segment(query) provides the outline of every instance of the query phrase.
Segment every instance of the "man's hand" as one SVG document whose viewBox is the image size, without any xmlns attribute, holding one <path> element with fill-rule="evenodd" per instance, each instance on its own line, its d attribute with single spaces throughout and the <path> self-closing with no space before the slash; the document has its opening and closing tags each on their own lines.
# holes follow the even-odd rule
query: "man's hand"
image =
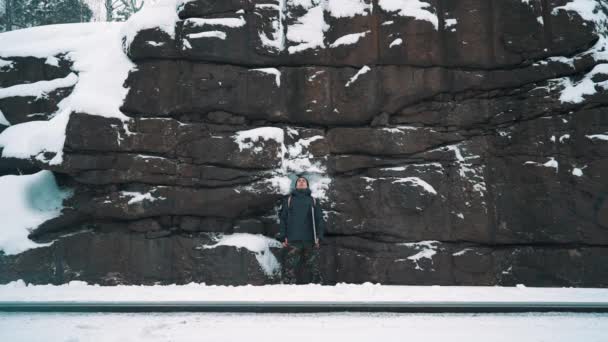
<svg viewBox="0 0 608 342">
<path fill-rule="evenodd" d="M 282 242 L 283 247 L 288 247 L 288 240 L 286 237 L 283 243 Z"/>
</svg>

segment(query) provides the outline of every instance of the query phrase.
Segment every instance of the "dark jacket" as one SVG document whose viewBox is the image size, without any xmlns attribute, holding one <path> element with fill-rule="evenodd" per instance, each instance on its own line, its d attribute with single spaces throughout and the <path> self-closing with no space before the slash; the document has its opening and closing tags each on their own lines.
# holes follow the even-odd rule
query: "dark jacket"
<svg viewBox="0 0 608 342">
<path fill-rule="evenodd" d="M 277 239 L 282 241 L 286 238 L 290 241 L 302 240 L 303 241 L 314 241 L 311 206 L 313 208 L 313 200 L 311 196 L 311 190 L 307 188 L 303 189 L 293 189 L 291 192 L 291 204 L 288 208 L 288 195 L 283 201 L 280 212 L 280 231 Z M 314 210 L 317 239 L 322 240 L 324 236 L 324 227 L 323 212 L 317 200 L 315 200 Z"/>
</svg>

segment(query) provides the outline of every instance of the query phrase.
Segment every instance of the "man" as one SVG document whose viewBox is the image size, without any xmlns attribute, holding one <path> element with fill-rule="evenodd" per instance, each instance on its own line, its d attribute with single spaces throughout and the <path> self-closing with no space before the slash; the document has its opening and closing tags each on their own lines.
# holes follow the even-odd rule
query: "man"
<svg viewBox="0 0 608 342">
<path fill-rule="evenodd" d="M 321 274 L 319 268 L 319 258 L 320 242 L 324 236 L 324 229 L 323 212 L 319 205 L 318 201 L 311 196 L 311 192 L 307 178 L 300 176 L 296 181 L 296 185 L 289 196 L 284 200 L 280 213 L 280 231 L 278 235 L 279 241 L 282 241 L 286 251 L 285 259 L 283 265 L 283 282 L 292 284 L 297 282 L 297 269 L 302 262 L 311 270 L 313 283 L 322 283 Z"/>
</svg>

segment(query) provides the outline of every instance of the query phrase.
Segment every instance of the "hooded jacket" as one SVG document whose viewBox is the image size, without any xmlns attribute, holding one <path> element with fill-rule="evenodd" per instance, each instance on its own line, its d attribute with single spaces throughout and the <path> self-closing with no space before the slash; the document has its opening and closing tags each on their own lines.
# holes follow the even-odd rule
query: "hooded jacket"
<svg viewBox="0 0 608 342">
<path fill-rule="evenodd" d="M 310 188 L 300 189 L 295 188 L 291 192 L 292 197 L 290 206 L 288 206 L 288 195 L 283 201 L 280 213 L 280 231 L 277 239 L 282 241 L 286 238 L 290 241 L 314 241 L 311 207 L 314 207 L 314 212 L 317 237 L 319 241 L 323 239 L 324 235 L 324 228 L 323 213 L 318 203 L 314 206 Z"/>
</svg>

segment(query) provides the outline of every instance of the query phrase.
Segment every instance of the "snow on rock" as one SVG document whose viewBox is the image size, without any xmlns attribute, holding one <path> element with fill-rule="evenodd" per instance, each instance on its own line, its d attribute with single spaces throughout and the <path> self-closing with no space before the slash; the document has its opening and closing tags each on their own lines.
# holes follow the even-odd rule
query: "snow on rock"
<svg viewBox="0 0 608 342">
<path fill-rule="evenodd" d="M 597 82 L 593 80 L 595 75 L 608 75 L 608 64 L 598 64 L 579 81 L 578 82 L 574 82 L 568 77 L 561 78 L 556 80 L 551 80 L 551 85 L 558 85 L 562 87 L 560 98 L 560 102 L 579 103 L 584 101 L 584 95 L 592 95 L 596 93 L 598 87 L 605 90 L 608 89 L 608 80 Z"/>
<path fill-rule="evenodd" d="M 416 266 L 415 268 L 419 270 L 425 270 L 419 266 L 418 261 L 423 258 L 429 258 L 433 263 L 432 257 L 436 252 L 437 246 L 433 245 L 439 243 L 439 241 L 431 240 L 426 241 L 415 242 L 405 243 L 397 243 L 397 245 L 412 247 L 416 249 L 420 249 L 419 252 L 404 259 L 396 259 L 395 262 L 408 260 L 412 260 Z M 433 268 L 430 270 L 434 270 Z"/>
<path fill-rule="evenodd" d="M 386 131 L 393 133 L 400 133 L 404 134 L 406 130 L 415 130 L 419 129 L 419 127 L 403 125 L 397 125 L 399 126 L 389 127 L 385 127 L 380 129 Z"/>
<path fill-rule="evenodd" d="M 59 59 L 54 56 L 50 56 L 45 60 L 45 64 L 58 67 L 59 65 Z"/>
<path fill-rule="evenodd" d="M 2 217 L 2 226 L 0 230 L 0 248 L 6 255 L 18 254 L 32 248 L 47 246 L 53 243 L 36 243 L 28 239 L 28 234 L 44 222 L 60 215 L 63 200 L 71 196 L 73 192 L 69 189 L 65 190 L 59 188 L 51 171 L 45 170 L 29 175 L 9 175 L 0 177 L 0 192 L 6 199 L 0 207 L 0 217 Z"/>
<path fill-rule="evenodd" d="M 608 133 L 604 133 L 606 134 L 599 134 L 589 135 L 585 135 L 588 139 L 595 140 L 597 140 L 608 141 Z"/>
<path fill-rule="evenodd" d="M 327 3 L 327 10 L 332 17 L 340 18 L 349 17 L 353 17 L 356 15 L 367 15 L 371 13 L 373 9 L 373 5 L 372 1 L 369 1 L 369 5 L 365 3 L 365 0 L 328 0 Z"/>
<path fill-rule="evenodd" d="M 428 183 L 421 179 L 417 177 L 380 177 L 374 178 L 362 176 L 364 177 L 360 177 L 365 180 L 369 183 L 372 183 L 378 180 L 392 180 L 392 183 L 407 183 L 416 187 L 422 188 L 426 192 L 435 195 L 437 194 L 436 190 Z M 373 186 L 369 185 L 365 189 L 373 192 Z"/>
<path fill-rule="evenodd" d="M 0 111 L 0 125 L 8 126 L 12 125 L 10 123 L 6 118 L 1 110 Z"/>
<path fill-rule="evenodd" d="M 468 250 L 473 251 L 473 249 L 471 248 L 465 248 L 460 251 L 456 252 L 451 255 L 456 256 L 464 255 Z"/>
<path fill-rule="evenodd" d="M 555 168 L 556 170 L 556 174 L 558 171 L 558 163 L 555 159 L 554 157 L 550 157 L 550 160 L 543 164 L 543 166 Z"/>
<path fill-rule="evenodd" d="M 567 11 L 576 12 L 580 17 L 586 21 L 590 21 L 595 23 L 599 23 L 606 22 L 607 18 L 605 14 L 601 9 L 601 2 L 594 0 L 574 0 L 569 2 L 564 5 L 555 7 L 552 10 L 551 14 L 555 15 L 562 11 Z"/>
<path fill-rule="evenodd" d="M 11 97 L 24 97 L 29 96 L 38 98 L 46 97 L 48 93 L 49 93 L 60 88 L 65 88 L 74 86 L 78 80 L 78 76 L 71 72 L 67 77 L 45 81 L 41 81 L 25 84 L 20 84 L 5 88 L 0 88 L 0 99 Z"/>
<path fill-rule="evenodd" d="M 166 43 L 162 42 L 149 41 L 145 42 L 149 45 L 156 47 L 162 46 Z"/>
<path fill-rule="evenodd" d="M 465 143 L 458 143 L 460 144 L 450 145 L 440 149 L 451 151 L 454 153 L 458 167 L 459 174 L 462 179 L 465 180 L 471 184 L 473 189 L 481 198 L 485 197 L 486 188 L 485 177 L 485 168 L 484 164 L 475 164 L 467 161 L 481 158 L 479 157 L 481 156 L 468 153 Z M 486 204 L 483 200 L 484 208 L 487 212 Z"/>
<path fill-rule="evenodd" d="M 323 136 L 318 135 L 308 138 L 300 139 L 294 142 L 294 144 L 287 147 L 287 151 L 284 162 L 286 171 L 290 173 L 298 173 L 311 172 L 324 173 L 327 169 L 318 163 L 312 162 L 313 155 L 309 152 L 304 154 L 304 150 L 315 140 L 324 139 Z"/>
<path fill-rule="evenodd" d="M 45 59 L 66 52 L 65 57 L 73 62 L 72 69 L 79 76 L 71 94 L 58 103 L 58 109 L 49 121 L 33 121 L 11 126 L 0 134 L 0 145 L 3 149 L 3 157 L 28 158 L 35 155 L 41 160 L 41 153 L 45 151 L 56 153 L 50 161 L 44 160 L 50 164 L 60 164 L 64 158 L 62 152 L 65 139 L 65 129 L 71 112 L 79 112 L 121 119 L 123 122 L 130 119 L 119 110 L 128 89 L 122 86 L 128 74 L 135 66 L 124 53 L 121 44 L 121 30 L 125 23 L 94 22 L 96 23 L 85 23 L 48 25 L 7 32 L 0 34 L 0 57 L 32 56 Z M 71 75 L 68 81 L 74 80 Z M 25 40 L 29 44 L 22 44 Z"/>
<path fill-rule="evenodd" d="M 453 18 L 447 18 L 449 19 L 445 19 L 445 27 L 446 29 L 454 26 L 457 24 L 457 19 Z M 451 31 L 456 31 L 455 28 L 452 28 Z"/>
<path fill-rule="evenodd" d="M 337 39 L 332 43 L 330 45 L 331 48 L 337 47 L 343 45 L 351 45 L 356 43 L 367 34 L 371 32 L 371 30 L 369 30 L 359 33 L 354 33 L 345 35 Z"/>
<path fill-rule="evenodd" d="M 241 27 L 245 25 L 246 23 L 245 19 L 242 16 L 238 18 L 190 18 L 186 19 L 184 24 L 187 25 L 196 27 L 213 26 L 221 26 L 233 28 Z"/>
<path fill-rule="evenodd" d="M 272 191 L 285 195 L 289 194 L 296 177 L 294 172 L 303 173 L 309 173 L 306 178 L 309 178 L 312 195 L 322 201 L 327 199 L 326 192 L 329 186 L 330 178 L 326 176 L 326 168 L 318 162 L 311 162 L 312 155 L 310 153 L 304 154 L 303 151 L 311 142 L 322 137 L 313 137 L 306 139 L 300 139 L 292 146 L 286 147 L 284 140 L 284 130 L 277 127 L 260 127 L 249 130 L 237 132 L 233 137 L 235 142 L 239 145 L 239 150 L 254 148 L 252 152 L 257 153 L 262 151 L 263 147 L 259 146 L 254 147 L 254 143 L 260 139 L 267 140 L 273 140 L 280 144 L 280 150 L 277 154 L 281 161 L 281 166 L 274 170 L 264 179 L 259 182 L 263 185 L 268 185 Z M 241 190 L 256 192 L 260 184 L 241 187 Z"/>
<path fill-rule="evenodd" d="M 255 7 L 258 8 L 270 8 L 276 10 L 276 17 L 272 18 L 272 30 L 269 37 L 265 30 L 258 31 L 258 35 L 262 44 L 263 45 L 270 48 L 275 51 L 283 51 L 285 47 L 285 42 L 284 21 L 286 0 L 278 0 L 278 4 L 256 4 Z"/>
<path fill-rule="evenodd" d="M 392 183 L 408 183 L 418 187 L 420 187 L 425 190 L 425 191 L 434 195 L 438 194 L 437 193 L 435 189 L 428 183 L 417 177 L 406 177 L 404 178 L 399 178 L 393 181 Z"/>
<path fill-rule="evenodd" d="M 281 141 L 281 165 L 273 171 L 271 177 L 262 181 L 268 183 L 276 193 L 287 195 L 295 185 L 295 181 L 298 175 L 305 175 L 309 180 L 311 195 L 316 198 L 321 202 L 328 201 L 327 193 L 331 182 L 331 178 L 327 176 L 327 168 L 321 159 L 312 161 L 314 157 L 308 150 L 309 145 L 314 141 L 324 139 L 320 134 L 312 137 L 297 139 L 290 146 Z M 300 133 L 296 130 L 287 126 L 286 131 L 292 137 Z"/>
<path fill-rule="evenodd" d="M 300 5 L 307 11 L 304 15 L 298 18 L 297 22 L 287 27 L 287 32 L 286 37 L 288 41 L 300 44 L 288 47 L 288 52 L 291 54 L 305 50 L 319 47 L 324 49 L 324 32 L 328 30 L 330 26 L 324 21 L 324 4 L 320 3 L 313 7 L 312 3 L 307 4 L 303 1 L 298 3 Z"/>
<path fill-rule="evenodd" d="M 194 39 L 201 38 L 216 38 L 224 40 L 226 39 L 226 33 L 221 31 L 213 30 L 215 31 L 207 31 L 196 33 L 187 34 L 188 38 Z"/>
<path fill-rule="evenodd" d="M 392 48 L 394 46 L 402 45 L 403 41 L 401 38 L 398 38 L 394 40 L 389 44 L 389 48 Z"/>
<path fill-rule="evenodd" d="M 384 10 L 388 12 L 397 12 L 398 15 L 408 17 L 412 17 L 418 20 L 424 20 L 432 23 L 436 30 L 438 27 L 438 16 L 426 8 L 431 7 L 430 3 L 418 0 L 378 0 L 378 5 Z"/>
<path fill-rule="evenodd" d="M 530 165 L 528 164 L 537 165 L 541 165 L 547 167 L 555 168 L 555 170 L 556 174 L 558 171 L 558 164 L 557 159 L 556 161 L 554 157 L 549 157 L 549 160 L 546 162 L 541 164 L 541 163 L 536 162 L 532 161 L 528 161 L 524 162 L 524 165 Z"/>
<path fill-rule="evenodd" d="M 176 0 L 158 0 L 147 5 L 130 17 L 122 28 L 121 35 L 125 40 L 125 48 L 128 50 L 133 40 L 139 31 L 149 29 L 157 28 L 167 33 L 171 38 L 175 39 L 175 23 L 179 20 L 176 9 L 178 4 Z"/>
<path fill-rule="evenodd" d="M 345 87 L 348 87 L 358 79 L 358 77 L 370 71 L 372 69 L 366 65 L 365 65 L 353 76 L 349 79 L 349 80 L 345 85 Z"/>
<path fill-rule="evenodd" d="M 411 168 L 415 168 L 417 169 L 421 167 L 426 167 L 424 168 L 429 169 L 437 173 L 442 174 L 444 173 L 444 168 L 442 164 L 437 162 L 431 162 L 429 163 L 421 163 L 409 164 L 402 166 L 390 167 L 380 168 L 380 170 L 397 171 L 403 171 L 407 170 Z"/>
<path fill-rule="evenodd" d="M 572 175 L 579 177 L 582 177 L 583 175 L 583 173 L 582 168 L 578 168 L 574 167 L 572 171 Z"/>
<path fill-rule="evenodd" d="M 274 140 L 281 144 L 283 143 L 284 139 L 284 133 L 283 129 L 276 127 L 261 127 L 252 129 L 249 130 L 239 131 L 233 136 L 235 141 L 239 147 L 239 151 L 252 148 L 255 142 L 259 141 L 260 139 L 267 140 Z M 262 151 L 262 147 L 258 146 L 254 148 L 254 152 L 258 153 Z M 251 140 L 248 142 L 243 142 L 246 140 Z"/>
<path fill-rule="evenodd" d="M 155 197 L 149 192 L 144 194 L 139 192 L 120 191 L 120 196 L 125 197 L 131 197 L 127 204 L 131 204 L 139 202 L 144 202 L 142 201 L 147 200 L 151 202 L 157 200 L 161 199 L 165 199 L 167 198 L 161 196 L 157 197 Z"/>
<path fill-rule="evenodd" d="M 281 80 L 281 71 L 276 68 L 260 68 L 256 69 L 249 69 L 252 71 L 258 71 L 263 73 L 270 74 L 275 76 L 275 82 L 278 88 L 279 86 L 280 88 Z"/>
<path fill-rule="evenodd" d="M 14 63 L 11 61 L 0 59 L 0 70 L 4 70 L 4 71 L 12 69 Z"/>
<path fill-rule="evenodd" d="M 213 237 L 216 243 L 212 245 L 204 245 L 199 248 L 206 249 L 211 248 L 215 248 L 219 246 L 233 246 L 237 248 L 244 248 L 254 253 L 257 260 L 260 266 L 266 275 L 271 276 L 278 274 L 280 271 L 280 265 L 274 254 L 270 251 L 270 247 L 281 247 L 281 243 L 274 239 L 265 236 L 261 234 L 237 233 L 232 234 L 226 234 L 214 235 Z"/>
</svg>

